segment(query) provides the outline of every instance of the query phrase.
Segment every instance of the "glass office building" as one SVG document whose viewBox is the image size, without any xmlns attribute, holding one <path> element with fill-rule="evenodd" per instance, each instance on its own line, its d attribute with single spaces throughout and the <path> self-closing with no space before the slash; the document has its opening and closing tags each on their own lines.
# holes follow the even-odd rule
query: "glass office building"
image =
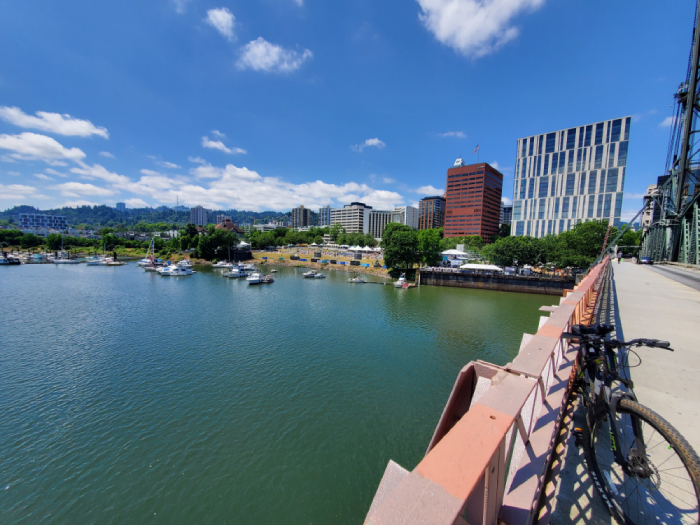
<svg viewBox="0 0 700 525">
<path fill-rule="evenodd" d="M 630 131 L 631 116 L 518 139 L 517 144 L 511 230 L 511 235 L 539 237 L 549 234 L 557 234 L 571 229 L 576 223 L 594 220 L 606 220 L 616 226 L 620 226 L 624 183 Z"/>
</svg>

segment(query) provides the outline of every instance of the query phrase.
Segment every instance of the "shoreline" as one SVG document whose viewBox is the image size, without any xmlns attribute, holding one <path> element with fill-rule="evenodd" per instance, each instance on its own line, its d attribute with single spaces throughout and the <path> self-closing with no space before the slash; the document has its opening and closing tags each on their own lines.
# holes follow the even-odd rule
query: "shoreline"
<svg viewBox="0 0 700 525">
<path fill-rule="evenodd" d="M 309 261 L 294 261 L 287 259 L 283 261 L 268 258 L 267 260 L 262 260 L 262 253 L 258 257 L 254 256 L 251 260 L 261 265 L 265 264 L 267 265 L 306 268 L 319 270 L 322 269 L 340 271 L 348 273 L 361 273 L 375 276 L 387 279 L 392 279 L 385 268 L 379 268 L 343 265 L 336 265 L 316 263 Z"/>
</svg>

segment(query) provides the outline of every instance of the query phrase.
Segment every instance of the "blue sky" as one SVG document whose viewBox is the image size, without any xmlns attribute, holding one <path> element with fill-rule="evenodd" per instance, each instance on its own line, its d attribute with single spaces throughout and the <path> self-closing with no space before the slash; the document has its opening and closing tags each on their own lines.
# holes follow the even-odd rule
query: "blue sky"
<svg viewBox="0 0 700 525">
<path fill-rule="evenodd" d="M 552 0 L 359 0 L 330 2 L 317 0 L 163 0 L 118 2 L 3 0 L 0 23 L 0 210 L 22 203 L 44 208 L 63 205 L 127 203 L 128 207 L 186 204 L 220 208 L 287 210 L 295 206 L 341 205 L 357 199 L 380 208 L 416 203 L 422 196 L 444 191 L 446 171 L 458 156 L 475 162 L 474 148 L 480 144 L 479 159 L 498 167 L 504 174 L 504 198 L 512 198 L 516 140 L 521 137 L 633 114 L 622 218 L 630 218 L 642 205 L 641 195 L 663 170 L 674 91 L 686 75 L 695 5 L 693 0 L 559 2 Z"/>
</svg>

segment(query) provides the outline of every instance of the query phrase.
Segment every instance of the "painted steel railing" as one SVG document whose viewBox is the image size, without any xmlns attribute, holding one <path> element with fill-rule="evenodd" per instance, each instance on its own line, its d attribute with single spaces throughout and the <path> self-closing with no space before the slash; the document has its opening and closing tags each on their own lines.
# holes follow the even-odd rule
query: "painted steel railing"
<svg viewBox="0 0 700 525">
<path fill-rule="evenodd" d="M 531 524 L 538 518 L 539 504 L 570 387 L 576 359 L 575 351 L 561 339 L 561 334 L 574 324 L 591 322 L 598 292 L 609 267 L 609 258 L 605 258 L 576 287 L 562 298 L 559 307 L 542 307 L 552 315 L 542 318 L 536 335 L 525 334 L 519 353 L 512 362 L 503 367 L 480 361 L 468 363 L 459 374 L 424 458 L 410 473 L 390 460 L 364 523 L 374 525 L 391 524 Z"/>
</svg>

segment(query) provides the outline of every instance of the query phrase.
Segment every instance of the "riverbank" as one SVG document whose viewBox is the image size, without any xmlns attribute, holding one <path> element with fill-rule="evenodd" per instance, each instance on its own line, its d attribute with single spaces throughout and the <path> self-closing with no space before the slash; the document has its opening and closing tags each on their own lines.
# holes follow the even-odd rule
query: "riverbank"
<svg viewBox="0 0 700 525">
<path fill-rule="evenodd" d="M 325 263 L 314 263 L 309 260 L 305 261 L 291 260 L 291 255 L 302 255 L 300 254 L 281 252 L 261 252 L 253 254 L 253 260 L 261 264 L 266 264 L 278 266 L 299 267 L 314 269 L 327 269 L 352 273 L 359 273 L 377 276 L 383 278 L 390 279 L 387 269 L 381 268 L 357 266 L 349 265 L 350 259 L 346 257 L 339 257 L 333 260 L 348 263 L 344 265 Z M 359 262 L 372 265 L 375 261 L 367 259 Z M 324 259 L 331 257 L 324 254 Z M 311 257 L 307 255 L 303 255 L 304 258 Z M 263 257 L 268 257 L 264 261 Z"/>
</svg>

